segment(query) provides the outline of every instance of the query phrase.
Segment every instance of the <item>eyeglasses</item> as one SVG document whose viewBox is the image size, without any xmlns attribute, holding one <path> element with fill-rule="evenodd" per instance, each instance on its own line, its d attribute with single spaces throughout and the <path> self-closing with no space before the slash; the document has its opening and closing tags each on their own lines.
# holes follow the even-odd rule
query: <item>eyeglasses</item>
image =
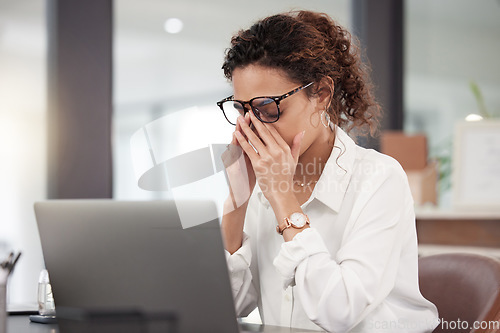
<svg viewBox="0 0 500 333">
<path fill-rule="evenodd" d="M 249 110 L 244 106 L 248 104 L 257 119 L 264 123 L 274 123 L 278 120 L 281 113 L 279 105 L 282 100 L 312 85 L 314 82 L 302 86 L 280 96 L 273 96 L 255 97 L 248 101 L 243 101 L 235 100 L 233 96 L 228 97 L 216 103 L 222 111 L 229 124 L 236 125 L 237 118 L 241 115 L 245 115 Z"/>
</svg>

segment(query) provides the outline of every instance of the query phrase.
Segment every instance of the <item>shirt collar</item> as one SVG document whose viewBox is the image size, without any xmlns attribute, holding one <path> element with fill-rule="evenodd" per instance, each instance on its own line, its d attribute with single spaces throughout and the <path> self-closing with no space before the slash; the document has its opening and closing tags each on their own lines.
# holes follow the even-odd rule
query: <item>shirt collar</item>
<svg viewBox="0 0 500 333">
<path fill-rule="evenodd" d="M 343 200 L 349 184 L 352 175 L 354 162 L 356 155 L 356 144 L 341 128 L 337 126 L 335 143 L 329 158 L 324 168 L 321 176 L 312 193 L 312 197 L 317 199 L 334 211 L 339 212 Z"/>
<path fill-rule="evenodd" d="M 356 144 L 340 127 L 336 126 L 336 137 L 333 149 L 326 163 L 321 176 L 316 185 L 308 202 L 317 199 L 334 211 L 338 212 L 342 203 L 344 197 L 351 177 L 356 152 L 355 151 Z M 260 203 L 269 208 L 270 204 L 263 194 L 261 188 L 257 184 L 255 189 Z"/>
</svg>

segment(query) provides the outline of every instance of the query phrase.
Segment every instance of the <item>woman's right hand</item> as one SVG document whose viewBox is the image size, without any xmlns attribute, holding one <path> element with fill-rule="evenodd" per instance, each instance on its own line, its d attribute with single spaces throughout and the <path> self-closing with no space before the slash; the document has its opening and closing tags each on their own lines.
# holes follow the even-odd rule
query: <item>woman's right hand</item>
<svg viewBox="0 0 500 333">
<path fill-rule="evenodd" d="M 227 179 L 229 187 L 229 195 L 224 205 L 221 228 L 226 250 L 231 254 L 238 250 L 242 246 L 244 222 L 249 199 L 256 183 L 256 177 L 251 163 L 249 158 L 243 150 L 235 136 L 236 131 L 241 131 L 241 126 L 237 124 L 232 140 L 227 149 L 222 155 L 222 160 L 225 166 Z M 246 116 L 245 121 L 250 125 L 250 117 Z"/>
<path fill-rule="evenodd" d="M 227 180 L 229 187 L 229 196 L 226 201 L 224 207 L 224 214 L 227 214 L 236 209 L 241 207 L 245 207 L 251 194 L 252 193 L 256 183 L 256 177 L 252 165 L 248 156 L 242 149 L 238 141 L 235 136 L 236 131 L 242 132 L 239 122 L 237 123 L 231 142 L 228 146 L 228 148 L 222 155 L 222 160 L 226 169 Z M 246 116 L 245 120 L 249 126 L 250 124 L 250 117 Z"/>
</svg>

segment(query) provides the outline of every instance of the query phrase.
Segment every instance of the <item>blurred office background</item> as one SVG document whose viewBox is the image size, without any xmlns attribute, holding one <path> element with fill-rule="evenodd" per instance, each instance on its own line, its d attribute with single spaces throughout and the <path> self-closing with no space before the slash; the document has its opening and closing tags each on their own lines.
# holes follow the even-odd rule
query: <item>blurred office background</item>
<svg viewBox="0 0 500 333">
<path fill-rule="evenodd" d="M 224 53 L 232 34 L 259 18 L 278 12 L 301 8 L 326 12 L 351 31 L 356 8 L 354 0 L 272 1 L 191 0 L 187 1 L 136 0 L 116 0 L 113 5 L 112 86 L 112 197 L 121 200 L 148 200 L 168 197 L 168 193 L 145 191 L 138 188 L 130 148 L 130 139 L 141 127 L 169 114 L 178 113 L 178 127 L 183 135 L 167 144 L 182 147 L 203 139 L 210 144 L 226 135 L 229 141 L 232 130 L 216 106 L 216 101 L 231 94 L 231 88 L 220 69 Z M 9 295 L 10 303 L 31 303 L 35 302 L 38 274 L 44 265 L 33 210 L 33 202 L 48 199 L 49 182 L 47 166 L 47 81 L 48 25 L 46 0 L 0 0 L 0 173 L 2 181 L 0 188 L 0 257 L 11 249 L 22 250 L 23 257 L 11 281 Z M 427 136 L 430 156 L 445 156 L 450 148 L 455 122 L 478 112 L 478 106 L 470 87 L 472 81 L 480 88 L 487 106 L 492 113 L 500 114 L 500 0 L 404 0 L 403 5 L 403 129 L 408 133 L 423 133 Z M 176 33 L 167 32 L 166 20 L 175 17 L 182 21 L 182 29 Z M 441 204 L 446 206 L 450 189 L 445 186 L 439 195 Z M 214 115 L 207 121 L 206 114 Z"/>
</svg>

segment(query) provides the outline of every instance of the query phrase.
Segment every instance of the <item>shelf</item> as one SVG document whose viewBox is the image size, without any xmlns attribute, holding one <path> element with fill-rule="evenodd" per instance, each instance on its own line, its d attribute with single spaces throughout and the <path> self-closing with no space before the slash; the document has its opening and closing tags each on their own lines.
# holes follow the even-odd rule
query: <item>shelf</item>
<svg viewBox="0 0 500 333">
<path fill-rule="evenodd" d="M 460 246 L 440 245 L 424 244 L 420 244 L 418 248 L 419 256 L 426 256 L 438 254 L 449 253 L 467 253 L 485 255 L 491 256 L 500 259 L 500 248 L 477 247 L 469 246 Z"/>
<path fill-rule="evenodd" d="M 500 212 L 484 211 L 445 210 L 426 207 L 426 208 L 416 208 L 416 224 L 419 244 L 441 245 L 448 246 L 464 246 L 484 248 L 500 248 Z"/>
<path fill-rule="evenodd" d="M 488 211 L 482 210 L 460 209 L 444 208 L 446 209 L 431 206 L 421 207 L 416 207 L 415 210 L 416 218 L 419 219 L 454 219 L 452 220 L 465 219 L 498 220 L 500 223 L 500 204 L 499 209 L 495 210 Z"/>
</svg>

